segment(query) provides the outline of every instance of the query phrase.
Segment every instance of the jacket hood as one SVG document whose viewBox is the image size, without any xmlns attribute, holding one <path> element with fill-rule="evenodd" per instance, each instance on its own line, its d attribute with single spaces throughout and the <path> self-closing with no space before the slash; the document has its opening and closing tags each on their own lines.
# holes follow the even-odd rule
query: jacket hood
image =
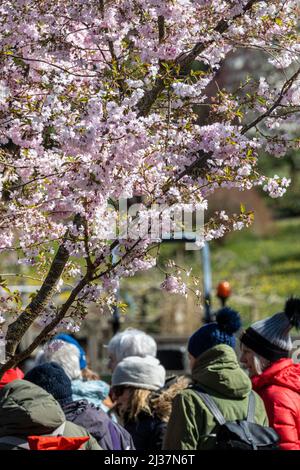
<svg viewBox="0 0 300 470">
<path fill-rule="evenodd" d="M 108 384 L 101 380 L 96 380 L 84 381 L 79 379 L 72 381 L 72 393 L 74 401 L 79 400 L 86 399 L 97 406 L 101 405 L 103 400 L 108 397 L 110 388 Z"/>
<path fill-rule="evenodd" d="M 89 430 L 90 426 L 95 424 L 99 424 L 99 420 L 106 421 L 110 419 L 102 410 L 90 403 L 84 399 L 83 400 L 75 401 L 62 405 L 65 416 L 68 421 L 74 422 L 84 427 Z"/>
<path fill-rule="evenodd" d="M 108 433 L 108 424 L 110 421 L 110 419 L 106 413 L 102 410 L 89 403 L 86 399 L 69 403 L 62 406 L 65 416 L 67 420 L 84 427 L 86 429 L 96 438 L 98 442 Z"/>
<path fill-rule="evenodd" d="M 272 385 L 276 385 L 287 388 L 291 390 L 300 394 L 300 364 L 294 364 L 292 360 L 284 358 L 277 361 L 265 370 L 262 374 L 252 377 L 252 382 L 254 390 L 258 391 L 263 388 Z"/>
<path fill-rule="evenodd" d="M 176 377 L 176 381 L 165 389 L 158 392 L 153 392 L 150 396 L 150 406 L 151 410 L 157 417 L 163 421 L 168 421 L 170 417 L 172 409 L 172 404 L 173 400 L 178 393 L 188 387 L 190 383 L 190 380 L 184 376 Z"/>
<path fill-rule="evenodd" d="M 36 385 L 25 380 L 15 380 L 4 387 L 0 393 L 0 436 L 11 435 L 26 436 L 30 434 L 38 435 L 51 433 L 65 421 L 65 416 L 58 402 L 49 394 L 44 390 Z"/>
<path fill-rule="evenodd" d="M 229 346 L 222 344 L 214 347 L 206 351 L 198 357 L 192 371 L 192 379 L 195 384 L 200 386 L 206 392 L 217 396 L 235 399 L 244 398 L 248 395 L 252 388 L 250 379 L 241 368 L 234 350 Z"/>
</svg>

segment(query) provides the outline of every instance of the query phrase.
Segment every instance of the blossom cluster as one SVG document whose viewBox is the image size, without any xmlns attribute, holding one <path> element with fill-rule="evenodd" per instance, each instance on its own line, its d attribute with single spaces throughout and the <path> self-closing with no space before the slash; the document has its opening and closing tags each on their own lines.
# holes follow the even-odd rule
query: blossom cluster
<svg viewBox="0 0 300 470">
<path fill-rule="evenodd" d="M 267 112 L 274 103 L 293 109 L 299 105 L 299 83 L 296 75 L 290 86 L 271 88 L 263 76 L 252 99 L 245 99 L 245 95 L 223 93 L 223 100 L 209 103 L 207 90 L 227 55 L 241 45 L 269 51 L 273 67 L 287 68 L 299 58 L 299 41 L 297 30 L 297 1 L 287 0 L 254 1 L 240 0 L 223 1 L 209 0 L 102 0 L 45 0 L 41 1 L 5 0 L 0 5 L 0 208 L 0 251 L 16 250 L 20 263 L 43 266 L 45 276 L 59 246 L 64 246 L 73 262 L 66 259 L 63 277 L 79 280 L 86 279 L 78 298 L 85 302 L 94 301 L 105 292 L 116 293 L 120 278 L 154 267 L 156 261 L 147 254 L 153 242 L 146 236 L 141 240 L 109 239 L 115 215 L 109 207 L 122 197 L 132 201 L 141 197 L 146 205 L 184 203 L 207 208 L 207 196 L 220 187 L 248 189 L 259 185 L 273 197 L 282 196 L 289 182 L 277 178 L 266 180 L 256 168 L 260 148 L 283 155 L 287 147 L 284 138 L 275 146 L 274 135 L 281 133 L 283 118 L 276 108 Z M 209 122 L 200 122 L 194 104 L 211 106 Z M 207 240 L 222 236 L 226 232 L 223 219 L 207 233 Z M 162 285 L 168 291 L 186 292 L 171 276 Z M 261 123 L 270 131 L 269 136 L 258 132 L 262 113 Z M 197 163 L 200 157 L 206 159 L 204 172 Z M 46 324 L 55 317 L 49 314 L 41 321 Z M 230 226 L 240 230 L 242 220 Z"/>
</svg>

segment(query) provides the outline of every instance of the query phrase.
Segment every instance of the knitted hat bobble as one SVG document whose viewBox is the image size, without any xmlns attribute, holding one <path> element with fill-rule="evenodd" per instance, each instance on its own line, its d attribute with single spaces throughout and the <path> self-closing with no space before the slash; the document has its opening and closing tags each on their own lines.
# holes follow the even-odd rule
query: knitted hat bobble
<svg viewBox="0 0 300 470">
<path fill-rule="evenodd" d="M 297 328 L 295 329 L 300 329 L 300 298 L 296 298 L 292 297 L 286 301 L 284 312 L 288 319 L 291 327 L 290 329 L 293 327 Z"/>
</svg>

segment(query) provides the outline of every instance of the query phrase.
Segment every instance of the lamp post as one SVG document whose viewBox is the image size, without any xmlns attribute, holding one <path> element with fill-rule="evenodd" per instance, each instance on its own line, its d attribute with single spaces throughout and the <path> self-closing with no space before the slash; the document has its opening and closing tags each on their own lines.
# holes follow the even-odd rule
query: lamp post
<svg viewBox="0 0 300 470">
<path fill-rule="evenodd" d="M 220 299 L 222 307 L 224 307 L 225 306 L 228 299 L 231 294 L 231 287 L 228 281 L 223 281 L 219 283 L 217 287 L 217 297 Z"/>
<path fill-rule="evenodd" d="M 120 324 L 121 324 L 120 320 L 120 316 L 119 309 L 117 305 L 116 304 L 113 308 L 112 323 L 112 329 L 113 335 L 117 334 L 120 328 Z M 112 252 L 112 263 L 113 265 L 116 263 L 117 259 L 117 254 L 115 249 L 113 249 Z M 119 288 L 116 294 L 116 300 L 118 301 L 120 297 L 120 295 Z"/>
<path fill-rule="evenodd" d="M 212 321 L 211 306 L 211 300 L 212 278 L 211 271 L 210 252 L 209 245 L 206 241 L 202 249 L 202 253 L 203 275 L 204 299 L 205 318 L 204 316 L 205 323 L 209 323 Z"/>
<path fill-rule="evenodd" d="M 212 279 L 210 253 L 209 243 L 205 242 L 203 247 L 201 251 L 202 264 L 203 272 L 203 280 L 204 302 L 204 307 L 205 311 L 204 320 L 205 323 L 209 323 L 213 321 L 213 316 L 211 310 L 211 301 Z M 199 240 L 196 233 L 189 232 L 178 232 L 180 233 L 168 234 L 165 241 L 171 242 L 178 241 L 192 244 Z"/>
</svg>

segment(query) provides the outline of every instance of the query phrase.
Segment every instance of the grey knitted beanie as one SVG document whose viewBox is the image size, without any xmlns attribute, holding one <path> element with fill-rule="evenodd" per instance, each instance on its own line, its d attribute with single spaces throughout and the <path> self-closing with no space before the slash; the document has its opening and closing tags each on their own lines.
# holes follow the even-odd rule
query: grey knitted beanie
<svg viewBox="0 0 300 470">
<path fill-rule="evenodd" d="M 164 368 L 157 359 L 152 356 L 141 357 L 135 356 L 131 356 L 123 359 L 117 366 L 112 375 L 112 387 L 123 385 L 154 391 L 156 391 L 163 387 L 165 383 L 166 372 Z"/>
<path fill-rule="evenodd" d="M 281 358 L 288 357 L 290 352 L 292 349 L 292 342 L 290 334 L 290 330 L 294 327 L 298 329 L 300 328 L 300 299 L 292 297 L 286 301 L 284 312 L 279 313 L 254 323 L 244 333 L 241 338 L 241 342 L 258 354 L 267 359 L 273 362 Z"/>
</svg>

